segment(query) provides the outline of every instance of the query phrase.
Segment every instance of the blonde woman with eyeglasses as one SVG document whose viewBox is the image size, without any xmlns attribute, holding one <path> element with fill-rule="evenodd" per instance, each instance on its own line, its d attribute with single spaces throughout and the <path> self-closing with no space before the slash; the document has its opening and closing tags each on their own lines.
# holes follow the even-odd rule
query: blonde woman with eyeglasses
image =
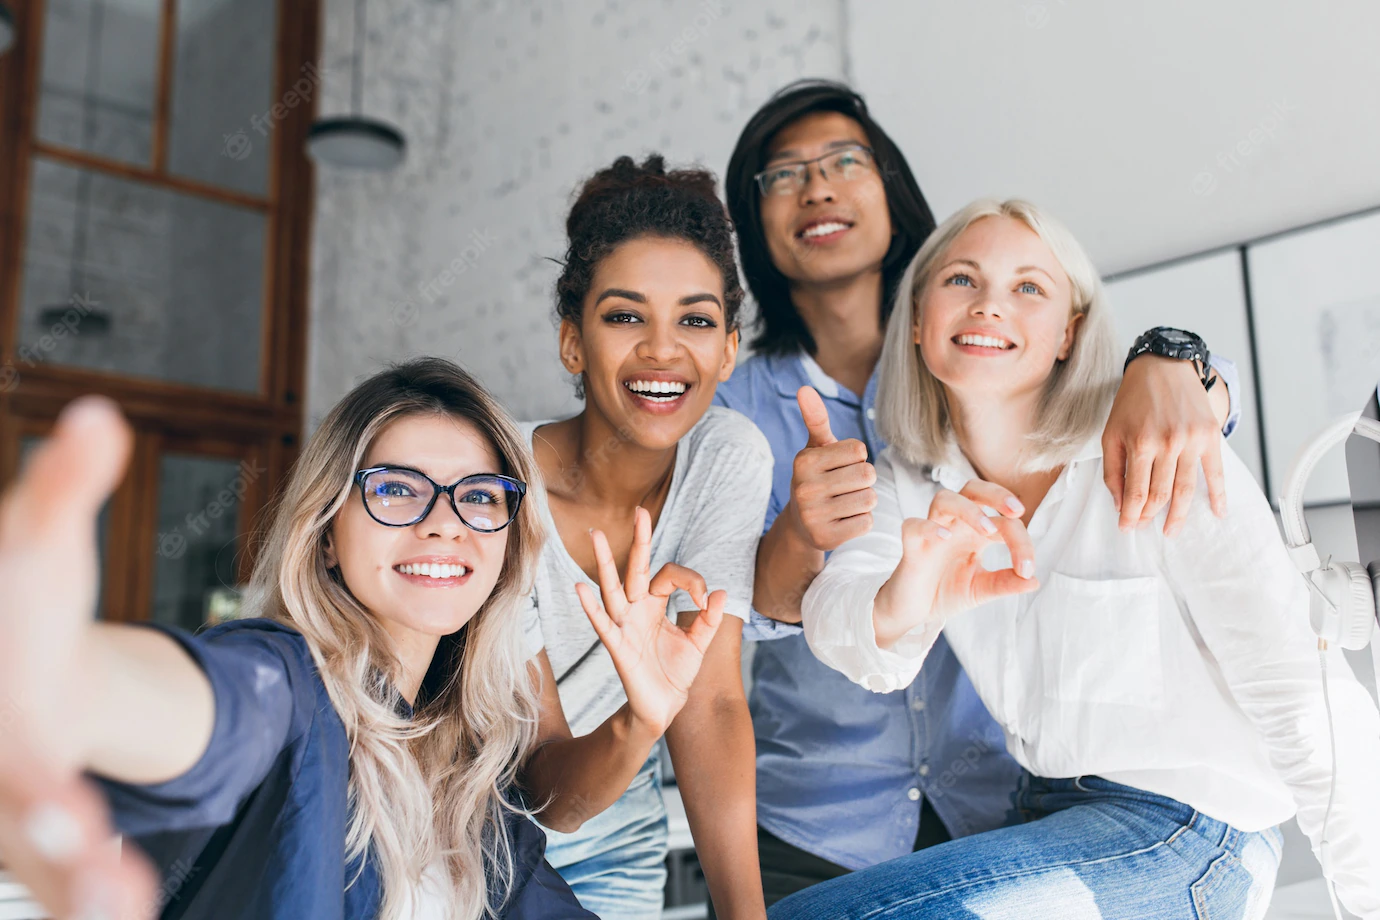
<svg viewBox="0 0 1380 920">
<path fill-rule="evenodd" d="M 473 378 L 446 360 L 421 359 L 379 373 L 353 390 L 328 414 L 297 461 L 278 504 L 245 601 L 251 616 L 200 633 L 89 622 L 97 585 L 94 536 L 96 513 L 122 474 L 130 431 L 109 402 L 91 397 L 68 408 L 0 509 L 0 700 L 14 701 L 16 717 L 0 724 L 0 857 L 58 917 L 245 918 L 249 920 L 591 918 L 543 858 L 545 839 L 511 792 L 535 751 L 598 745 L 600 740 L 562 737 L 540 718 L 539 638 L 526 631 L 519 603 L 529 591 L 544 535 L 531 494 L 538 489 L 532 456 L 513 422 Z M 650 581 L 648 600 L 601 627 L 623 672 L 652 694 L 667 680 L 691 681 L 722 616 L 722 593 L 684 628 L 661 626 L 670 590 L 634 565 L 628 579 Z M 116 828 L 142 845 L 171 881 L 160 888 L 130 845 L 122 862 L 106 844 L 106 808 Z M 600 776 L 561 793 L 617 798 Z M 534 808 L 556 792 L 537 776 L 525 779 Z M 79 769 L 94 775 L 96 787 L 77 779 Z"/>
</svg>

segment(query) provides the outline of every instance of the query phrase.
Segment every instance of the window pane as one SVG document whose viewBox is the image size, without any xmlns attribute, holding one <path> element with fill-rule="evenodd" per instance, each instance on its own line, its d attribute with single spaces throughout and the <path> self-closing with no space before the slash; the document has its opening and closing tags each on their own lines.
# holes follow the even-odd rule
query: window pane
<svg viewBox="0 0 1380 920">
<path fill-rule="evenodd" d="M 35 158 L 24 266 L 18 371 L 35 362 L 49 362 L 238 391 L 258 391 L 266 219 L 262 213 Z"/>
<path fill-rule="evenodd" d="M 156 556 L 152 619 L 157 622 L 195 630 L 206 622 L 210 603 L 218 590 L 236 586 L 236 544 L 239 504 L 254 468 L 232 460 L 184 455 L 165 455 L 160 464 L 157 537 L 153 548 Z"/>
<path fill-rule="evenodd" d="M 308 103 L 316 91 L 315 69 L 284 75 L 290 90 L 295 79 L 299 85 L 281 100 L 273 98 L 276 15 L 276 0 L 178 0 L 176 18 L 177 32 L 168 147 L 170 169 L 175 173 L 218 185 L 258 194 L 267 194 L 271 143 L 275 128 L 289 110 Z M 274 101 L 284 105 L 274 111 Z"/>
<path fill-rule="evenodd" d="M 98 619 L 104 615 L 103 602 L 107 533 L 109 525 L 109 500 L 102 505 L 97 522 L 97 545 L 99 565 L 99 578 L 96 603 L 96 615 Z M 27 462 L 31 453 L 44 439 L 38 437 L 31 436 L 20 439 L 20 458 L 21 466 Z"/>
<path fill-rule="evenodd" d="M 151 161 L 153 108 L 156 95 L 160 0 L 47 0 L 37 134 L 43 140 L 122 161 L 147 165 Z"/>
</svg>

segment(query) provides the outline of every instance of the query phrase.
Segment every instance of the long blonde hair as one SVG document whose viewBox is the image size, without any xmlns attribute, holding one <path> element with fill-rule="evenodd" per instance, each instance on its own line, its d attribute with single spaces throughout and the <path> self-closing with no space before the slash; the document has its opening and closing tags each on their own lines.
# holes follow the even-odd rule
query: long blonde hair
<svg viewBox="0 0 1380 920">
<path fill-rule="evenodd" d="M 518 603 L 529 592 L 544 536 L 531 491 L 540 489 L 534 463 L 512 420 L 474 378 L 450 362 L 430 357 L 393 367 L 362 382 L 330 411 L 295 463 L 255 567 L 246 599 L 248 614 L 278 619 L 303 634 L 350 743 L 347 860 L 373 850 L 382 886 L 381 919 L 396 918 L 424 870 L 440 858 L 446 865 L 454 919 L 470 920 L 488 915 L 508 896 L 514 870 L 504 812 L 517 810 L 503 795 L 537 738 L 538 702 L 527 673 Z M 398 715 L 399 695 L 394 688 L 400 667 L 384 629 L 327 564 L 325 541 L 334 516 L 353 493 L 353 478 L 373 440 L 393 421 L 414 415 L 442 415 L 469 421 L 492 443 L 506 473 L 529 484 L 529 494 L 510 527 L 503 568 L 489 599 L 460 632 L 443 640 L 436 654 L 451 675 L 410 721 Z"/>
<path fill-rule="evenodd" d="M 911 262 L 897 290 L 895 304 L 888 322 L 880 365 L 877 402 L 879 434 L 907 461 L 918 466 L 933 466 L 949 461 L 952 422 L 943 386 L 927 369 L 912 333 L 920 295 L 948 248 L 972 223 L 987 217 L 1008 217 L 1024 223 L 1046 243 L 1072 282 L 1072 313 L 1083 315 L 1070 354 L 1052 369 L 1021 465 L 1027 471 L 1050 470 L 1063 464 L 1104 425 L 1118 383 L 1116 338 L 1101 280 L 1090 258 L 1065 226 L 1027 201 L 979 199 L 954 214 L 934 231 Z"/>
</svg>

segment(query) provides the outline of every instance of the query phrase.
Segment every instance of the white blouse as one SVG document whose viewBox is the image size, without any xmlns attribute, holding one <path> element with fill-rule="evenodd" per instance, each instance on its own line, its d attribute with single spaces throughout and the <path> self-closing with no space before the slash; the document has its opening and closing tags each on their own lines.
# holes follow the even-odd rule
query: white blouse
<svg viewBox="0 0 1380 920">
<path fill-rule="evenodd" d="M 941 629 L 989 710 L 1004 729 L 1010 754 L 1033 774 L 1054 778 L 1095 775 L 1175 799 L 1244 831 L 1262 831 L 1296 814 L 1317 855 L 1332 767 L 1316 640 L 1308 624 L 1309 595 L 1281 540 L 1272 512 L 1246 468 L 1224 442 L 1222 449 L 1229 513 L 1223 520 L 1212 515 L 1200 471 L 1197 496 L 1181 534 L 1168 540 L 1162 533 L 1164 514 L 1152 525 L 1124 534 L 1102 473 L 1100 444 L 1093 440 L 1062 472 L 1029 523 L 1041 588 L 1034 593 L 992 601 L 941 623 L 921 624 L 887 650 L 878 648 L 872 622 L 873 600 L 900 560 L 902 520 L 925 515 L 938 488 L 960 489 L 976 473 L 955 450 L 956 462 L 930 471 L 911 466 L 889 449 L 878 459 L 874 529 L 836 550 L 803 599 L 805 637 L 818 659 L 877 693 L 903 688 L 913 680 Z M 1328 652 L 1329 689 L 1336 728 L 1338 780 L 1328 831 L 1332 875 L 1347 909 L 1366 917 L 1380 917 L 1380 713 L 1337 649 Z M 1005 546 L 995 543 L 983 564 L 993 570 L 1011 565 Z"/>
<path fill-rule="evenodd" d="M 454 896 L 444 862 L 439 859 L 426 868 L 418 885 L 407 892 L 401 915 L 406 920 L 447 920 L 450 916 L 450 906 Z"/>
</svg>

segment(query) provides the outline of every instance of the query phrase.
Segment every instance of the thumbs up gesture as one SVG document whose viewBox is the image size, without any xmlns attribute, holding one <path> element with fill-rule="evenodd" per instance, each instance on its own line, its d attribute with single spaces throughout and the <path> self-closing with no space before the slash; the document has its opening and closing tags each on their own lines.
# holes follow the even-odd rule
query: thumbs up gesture
<svg viewBox="0 0 1380 920">
<path fill-rule="evenodd" d="M 828 414 L 822 399 L 813 388 L 806 386 L 797 391 L 797 399 L 808 433 L 806 445 L 796 455 L 793 466 L 790 503 L 784 513 L 788 513 L 800 536 L 817 550 L 830 551 L 850 539 L 868 532 L 872 526 L 872 511 L 877 501 L 872 487 L 876 479 L 875 468 L 867 460 L 867 446 L 858 439 L 837 440 L 831 431 Z"/>
</svg>

